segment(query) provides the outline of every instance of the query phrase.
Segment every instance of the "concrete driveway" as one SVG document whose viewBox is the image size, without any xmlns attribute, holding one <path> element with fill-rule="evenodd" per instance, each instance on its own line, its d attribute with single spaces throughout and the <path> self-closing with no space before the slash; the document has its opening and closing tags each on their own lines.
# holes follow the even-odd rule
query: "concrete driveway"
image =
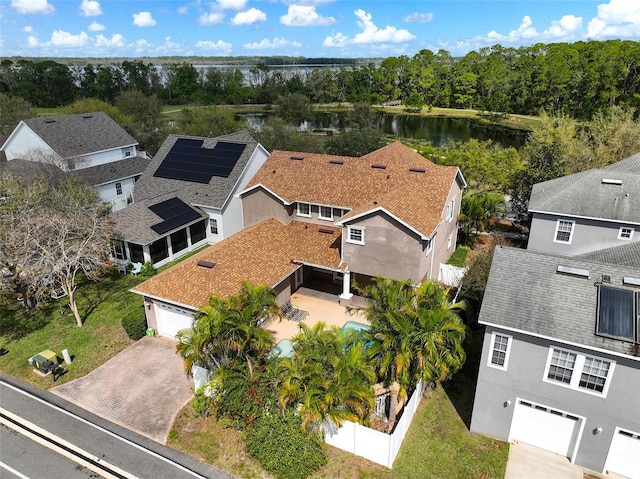
<svg viewBox="0 0 640 479">
<path fill-rule="evenodd" d="M 611 473 L 605 475 L 592 471 L 571 463 L 568 458 L 524 443 L 513 441 L 510 446 L 506 471 L 505 475 L 505 479 L 582 479 L 586 478 L 593 479 L 625 479 L 618 475 Z"/>
<path fill-rule="evenodd" d="M 158 442 L 165 444 L 171 426 L 179 410 L 192 398 L 191 381 L 186 378 L 181 358 L 175 353 L 175 342 L 169 339 L 154 337 L 144 337 L 102 365 L 86 376 L 49 390 L 91 412 Z"/>
</svg>

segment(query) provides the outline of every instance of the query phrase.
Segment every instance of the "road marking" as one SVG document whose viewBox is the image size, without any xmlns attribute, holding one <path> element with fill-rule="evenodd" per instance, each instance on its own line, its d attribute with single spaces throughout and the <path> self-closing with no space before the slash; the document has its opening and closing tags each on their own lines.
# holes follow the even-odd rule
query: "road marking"
<svg viewBox="0 0 640 479">
<path fill-rule="evenodd" d="M 110 431 L 64 409 L 27 392 L 4 381 L 0 380 L 1 384 L 21 394 L 29 397 L 72 418 L 92 427 L 141 451 L 162 461 L 170 465 L 199 479 L 206 479 L 208 478 L 180 464 L 175 462 L 164 456 Z M 219 477 L 231 477 L 221 472 Z"/>
<path fill-rule="evenodd" d="M 0 467 L 1 467 L 22 479 L 32 479 L 9 466 L 1 461 L 0 462 Z"/>
</svg>

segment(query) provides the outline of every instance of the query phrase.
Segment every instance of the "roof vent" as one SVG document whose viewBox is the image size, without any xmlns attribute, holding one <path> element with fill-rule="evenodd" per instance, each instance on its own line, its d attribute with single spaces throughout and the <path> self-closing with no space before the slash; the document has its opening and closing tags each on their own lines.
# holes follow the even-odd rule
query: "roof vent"
<svg viewBox="0 0 640 479">
<path fill-rule="evenodd" d="M 45 119 L 45 123 L 54 123 L 57 121 L 54 119 Z"/>
<path fill-rule="evenodd" d="M 199 260 L 197 263 L 198 266 L 210 269 L 214 267 L 215 265 L 215 263 L 210 261 L 203 260 Z"/>
<path fill-rule="evenodd" d="M 621 185 L 622 185 L 622 180 L 616 179 L 604 178 L 601 180 L 602 184 Z"/>
<path fill-rule="evenodd" d="M 585 269 L 571 267 L 567 266 L 559 265 L 557 267 L 557 273 L 561 273 L 574 276 L 578 276 L 582 277 L 589 278 L 589 271 Z"/>
<path fill-rule="evenodd" d="M 93 115 L 83 115 L 82 118 L 85 119 L 89 119 L 93 118 Z"/>
<path fill-rule="evenodd" d="M 640 279 L 631 277 L 624 277 L 623 280 L 623 284 L 628 285 L 636 286 L 640 286 Z"/>
<path fill-rule="evenodd" d="M 332 164 L 339 165 L 343 165 L 344 163 L 344 161 L 342 160 L 330 160 L 329 163 Z"/>
<path fill-rule="evenodd" d="M 386 169 L 386 165 L 382 164 L 373 164 L 372 163 L 371 168 L 378 169 Z"/>
<path fill-rule="evenodd" d="M 426 169 L 424 168 L 413 167 L 409 168 L 410 173 L 411 172 L 422 173 L 426 173 Z"/>
<path fill-rule="evenodd" d="M 608 274 L 603 274 L 602 277 L 602 282 L 609 283 L 613 282 L 612 281 L 612 276 Z"/>
<path fill-rule="evenodd" d="M 318 231 L 321 233 L 325 234 L 329 234 L 333 235 L 334 234 L 334 230 L 331 229 L 321 228 Z"/>
<path fill-rule="evenodd" d="M 289 159 L 294 160 L 304 160 L 304 156 L 298 155 L 293 155 L 289 157 L 291 158 Z"/>
</svg>

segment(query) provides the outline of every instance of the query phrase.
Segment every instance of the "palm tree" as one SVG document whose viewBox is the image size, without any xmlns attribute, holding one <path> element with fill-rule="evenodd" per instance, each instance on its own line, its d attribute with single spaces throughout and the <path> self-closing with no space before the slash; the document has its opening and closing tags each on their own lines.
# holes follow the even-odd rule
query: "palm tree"
<svg viewBox="0 0 640 479">
<path fill-rule="evenodd" d="M 353 335 L 346 335 L 337 327 L 328 328 L 321 322 L 310 328 L 302 322 L 300 333 L 293 338 L 294 357 L 281 359 L 278 366 L 279 386 L 279 402 L 283 410 L 289 405 L 297 405 L 303 430 L 310 425 L 320 431 L 335 433 L 344 421 L 364 422 L 373 405 L 374 395 L 372 385 L 375 380 L 375 371 L 367 361 L 364 352 L 364 344 L 360 341 L 354 341 Z"/>
<path fill-rule="evenodd" d="M 461 212 L 459 222 L 465 237 L 469 241 L 480 232 L 485 230 L 495 218 L 504 215 L 506 208 L 506 203 L 503 195 L 499 193 L 488 191 L 482 192 L 468 193 L 463 196 L 461 204 Z"/>
</svg>

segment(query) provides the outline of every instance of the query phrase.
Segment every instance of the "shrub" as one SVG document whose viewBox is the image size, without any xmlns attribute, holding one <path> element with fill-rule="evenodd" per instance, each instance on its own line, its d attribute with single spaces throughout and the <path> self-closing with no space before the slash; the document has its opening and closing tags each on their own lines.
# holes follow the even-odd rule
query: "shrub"
<svg viewBox="0 0 640 479">
<path fill-rule="evenodd" d="M 205 395 L 205 387 L 202 387 L 195 391 L 194 397 L 192 401 L 192 406 L 198 415 L 207 418 L 215 414 L 216 410 L 216 403 L 213 397 Z"/>
<path fill-rule="evenodd" d="M 144 276 L 151 276 L 155 274 L 156 270 L 153 266 L 153 262 L 149 261 L 143 264 L 140 274 Z"/>
<path fill-rule="evenodd" d="M 132 313 L 125 316 L 122 320 L 122 325 L 129 338 L 136 341 L 140 339 L 145 335 L 147 327 L 146 317 L 138 311 L 136 313 Z"/>
<path fill-rule="evenodd" d="M 259 461 L 264 469 L 273 474 L 279 479 L 302 479 L 307 477 L 324 465 L 327 461 L 326 446 L 318 434 L 314 432 L 302 432 L 300 419 L 292 408 L 285 411 L 284 417 L 276 411 L 260 416 L 246 432 L 246 443 L 248 452 Z"/>
</svg>

